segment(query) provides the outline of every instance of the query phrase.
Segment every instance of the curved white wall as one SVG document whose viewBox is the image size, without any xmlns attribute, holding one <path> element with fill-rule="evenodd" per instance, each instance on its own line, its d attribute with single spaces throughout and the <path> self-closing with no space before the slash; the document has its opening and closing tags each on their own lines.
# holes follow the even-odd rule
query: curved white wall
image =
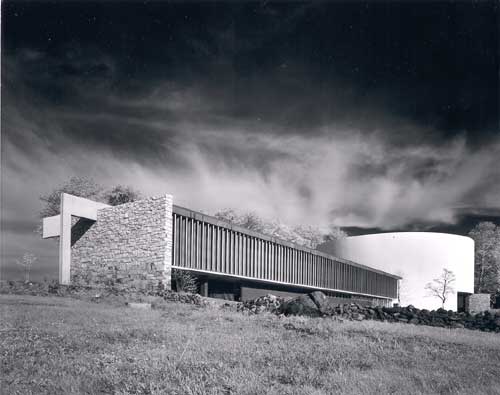
<svg viewBox="0 0 500 395">
<path fill-rule="evenodd" d="M 430 297 L 425 289 L 425 285 L 441 275 L 443 268 L 453 271 L 456 277 L 453 294 L 449 296 L 444 308 L 457 310 L 457 292 L 464 292 L 473 293 L 474 281 L 474 242 L 471 238 L 452 234 L 421 232 L 402 232 L 400 233 L 391 233 L 375 234 L 351 237 L 326 243 L 317 248 L 320 250 L 336 256 L 399 275 L 404 278 L 400 283 L 400 299 L 403 306 L 411 304 L 419 308 L 434 309 L 441 307 L 441 301 L 435 297 Z"/>
</svg>

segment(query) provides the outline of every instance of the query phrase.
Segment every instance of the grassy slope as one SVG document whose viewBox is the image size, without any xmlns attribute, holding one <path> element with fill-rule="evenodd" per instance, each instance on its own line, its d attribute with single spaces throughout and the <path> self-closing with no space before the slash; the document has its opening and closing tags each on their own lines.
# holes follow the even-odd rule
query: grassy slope
<svg viewBox="0 0 500 395">
<path fill-rule="evenodd" d="M 223 393 L 252 394 L 304 394 L 347 393 L 351 394 L 424 393 L 500 394 L 500 338 L 498 334 L 374 322 L 340 322 L 330 319 L 280 318 L 268 315 L 247 316 L 234 312 L 174 303 L 166 304 L 164 310 L 147 311 L 81 301 L 67 298 L 0 295 L 0 311 L 1 393 L 9 394 L 20 393 L 165 393 L 188 394 Z"/>
</svg>

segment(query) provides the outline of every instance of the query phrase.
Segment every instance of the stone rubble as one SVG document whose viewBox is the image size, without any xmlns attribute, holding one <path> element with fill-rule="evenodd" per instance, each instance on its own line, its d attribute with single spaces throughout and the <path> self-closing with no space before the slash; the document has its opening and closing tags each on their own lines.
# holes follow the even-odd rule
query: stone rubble
<svg viewBox="0 0 500 395">
<path fill-rule="evenodd" d="M 486 311 L 475 314 L 471 314 L 463 312 L 458 313 L 450 310 L 439 309 L 430 311 L 412 306 L 400 307 L 368 307 L 353 303 L 340 304 L 331 302 L 320 290 L 309 294 L 286 299 L 270 295 L 263 296 L 254 300 L 240 303 L 238 307 L 238 311 L 254 314 L 265 312 L 281 315 L 301 315 L 313 317 L 332 317 L 354 321 L 375 320 L 386 322 L 406 323 L 418 325 L 424 325 L 447 328 L 462 328 L 500 333 L 500 311 Z"/>
<path fill-rule="evenodd" d="M 256 314 L 264 312 L 279 313 L 281 306 L 283 302 L 283 298 L 278 297 L 274 295 L 266 295 L 253 300 L 241 302 L 237 304 L 237 311 L 242 312 L 253 314 Z"/>
</svg>

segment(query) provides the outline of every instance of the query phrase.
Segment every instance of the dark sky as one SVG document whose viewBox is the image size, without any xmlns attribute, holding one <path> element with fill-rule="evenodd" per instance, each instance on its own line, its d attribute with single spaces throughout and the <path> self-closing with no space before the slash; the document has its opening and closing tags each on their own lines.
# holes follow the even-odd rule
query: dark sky
<svg viewBox="0 0 500 395">
<path fill-rule="evenodd" d="M 41 206 L 37 196 L 48 192 L 72 175 L 88 176 L 105 185 L 128 184 L 148 195 L 172 193 L 177 204 L 210 212 L 226 207 L 255 211 L 263 217 L 323 227 L 333 224 L 344 227 L 354 234 L 393 230 L 431 230 L 465 234 L 478 220 L 498 220 L 500 211 L 499 66 L 499 15 L 497 2 L 379 2 L 279 3 L 71 2 L 43 3 L 3 1 L 2 6 L 2 261 L 7 274 L 14 260 L 27 250 L 39 255 L 39 274 L 55 267 L 58 252 L 53 242 L 43 241 L 33 232 Z"/>
</svg>

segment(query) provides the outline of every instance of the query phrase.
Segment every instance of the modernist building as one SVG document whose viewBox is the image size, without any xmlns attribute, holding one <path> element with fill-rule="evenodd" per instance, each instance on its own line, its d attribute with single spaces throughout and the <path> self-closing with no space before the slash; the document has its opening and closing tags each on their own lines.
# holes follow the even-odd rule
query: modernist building
<svg viewBox="0 0 500 395">
<path fill-rule="evenodd" d="M 426 284 L 439 277 L 445 268 L 454 272 L 456 280 L 452 285 L 453 290 L 445 304 L 446 309 L 459 310 L 464 308 L 464 300 L 466 296 L 474 292 L 474 242 L 471 238 L 452 234 L 420 232 L 402 232 L 365 235 L 352 237 L 326 243 L 318 247 L 321 251 L 350 260 L 369 265 L 377 269 L 399 274 L 403 278 L 400 284 L 400 303 L 405 306 L 411 304 L 419 308 L 434 309 L 441 307 L 441 302 L 438 298 L 430 296 L 426 288 Z"/>
<path fill-rule="evenodd" d="M 43 238 L 59 237 L 59 279 L 62 284 L 74 283 L 96 285 L 110 283 L 125 287 L 150 287 L 160 285 L 171 287 L 171 270 L 187 271 L 197 276 L 200 284 L 200 292 L 208 296 L 224 296 L 238 299 L 247 299 L 271 292 L 275 294 L 304 293 L 314 290 L 321 290 L 332 296 L 386 305 L 397 299 L 399 276 L 364 264 L 300 246 L 248 230 L 200 213 L 173 205 L 172 196 L 166 195 L 116 206 L 111 206 L 66 194 L 61 195 L 61 214 L 44 219 Z"/>
</svg>

